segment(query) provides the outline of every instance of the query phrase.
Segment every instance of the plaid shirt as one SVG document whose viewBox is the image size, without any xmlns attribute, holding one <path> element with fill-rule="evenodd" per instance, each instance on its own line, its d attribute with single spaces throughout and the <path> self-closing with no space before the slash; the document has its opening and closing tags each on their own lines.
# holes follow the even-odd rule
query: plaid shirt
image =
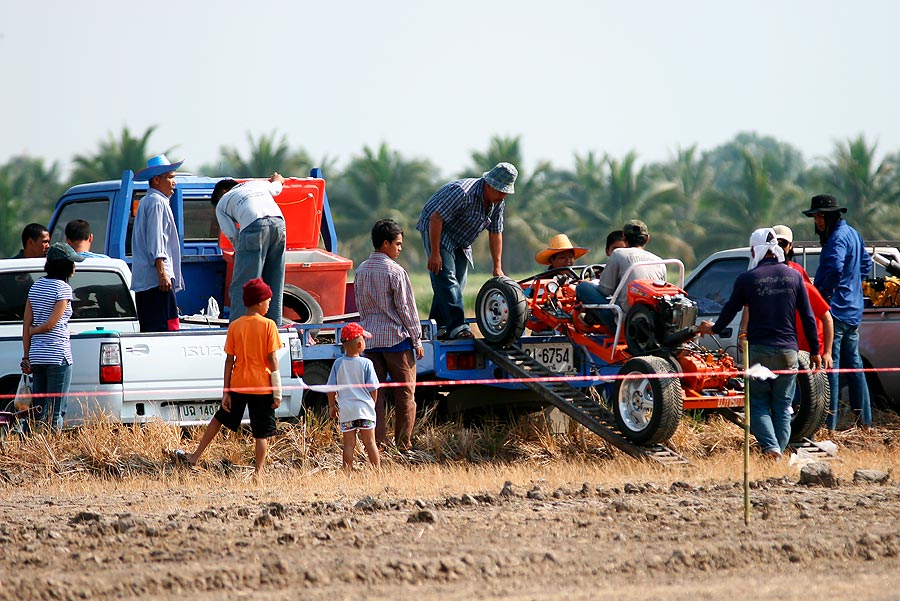
<svg viewBox="0 0 900 601">
<path fill-rule="evenodd" d="M 409 338 L 414 349 L 419 346 L 422 334 L 421 326 L 409 276 L 405 270 L 395 261 L 382 252 L 375 251 L 357 267 L 354 286 L 357 306 L 361 317 L 361 325 L 373 335 L 371 343 L 367 345 L 373 349 L 383 349 L 392 347 Z"/>
<path fill-rule="evenodd" d="M 484 178 L 469 178 L 450 182 L 444 185 L 431 197 L 422 210 L 416 229 L 427 234 L 431 215 L 436 212 L 443 218 L 443 225 L 440 242 L 441 247 L 451 252 L 463 248 L 469 263 L 473 264 L 471 245 L 482 230 L 486 229 L 492 233 L 503 233 L 503 215 L 505 200 L 495 204 L 491 204 L 485 209 L 483 196 Z"/>
</svg>

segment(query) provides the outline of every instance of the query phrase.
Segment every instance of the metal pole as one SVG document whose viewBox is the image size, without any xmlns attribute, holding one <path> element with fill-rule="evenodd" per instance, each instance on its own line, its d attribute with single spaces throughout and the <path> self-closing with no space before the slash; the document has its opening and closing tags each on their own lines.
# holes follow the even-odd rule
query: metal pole
<svg viewBox="0 0 900 601">
<path fill-rule="evenodd" d="M 750 515 L 749 476 L 749 451 L 750 429 L 750 378 L 748 374 L 749 368 L 749 360 L 748 343 L 746 339 L 743 342 L 745 396 L 744 413 L 743 475 L 744 507 L 744 519 L 745 525 L 749 525 Z"/>
</svg>

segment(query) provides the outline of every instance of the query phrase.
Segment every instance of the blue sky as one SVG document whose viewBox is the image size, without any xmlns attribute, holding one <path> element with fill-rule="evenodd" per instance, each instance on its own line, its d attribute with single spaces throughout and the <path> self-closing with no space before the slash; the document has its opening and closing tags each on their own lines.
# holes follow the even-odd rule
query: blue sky
<svg viewBox="0 0 900 601">
<path fill-rule="evenodd" d="M 742 131 L 756 131 L 796 145 L 810 161 L 830 154 L 834 142 L 863 133 L 884 152 L 900 151 L 900 123 L 896 109 L 900 88 L 895 62 L 900 53 L 900 3 L 811 1 L 737 3 L 716 1 L 650 2 L 514 1 L 244 2 L 195 0 L 176 4 L 86 0 L 82 3 L 5 2 L 0 8 L 0 70 L 4 75 L 0 163 L 21 152 L 60 161 L 66 171 L 73 154 L 94 152 L 100 140 L 128 125 L 135 134 L 157 124 L 151 151 L 177 146 L 172 158 L 185 156 L 187 170 L 215 160 L 223 144 L 247 151 L 247 135 L 277 131 L 315 157 L 338 157 L 340 165 L 363 148 L 385 142 L 408 157 L 428 157 L 448 176 L 467 165 L 471 151 L 485 149 L 492 135 L 520 135 L 527 166 L 546 159 L 561 167 L 572 167 L 574 153 L 606 152 L 618 157 L 633 149 L 646 161 L 667 159 L 678 147 L 712 148 Z"/>
</svg>

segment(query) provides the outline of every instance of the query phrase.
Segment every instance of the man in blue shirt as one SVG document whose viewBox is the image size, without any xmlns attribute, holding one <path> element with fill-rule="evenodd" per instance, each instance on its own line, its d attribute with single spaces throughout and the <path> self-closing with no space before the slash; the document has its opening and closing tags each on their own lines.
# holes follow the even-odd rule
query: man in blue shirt
<svg viewBox="0 0 900 601">
<path fill-rule="evenodd" d="M 791 407 L 794 395 L 798 365 L 798 344 L 795 313 L 799 312 L 803 328 L 810 345 L 810 364 L 817 369 L 822 366 L 815 319 L 801 275 L 783 263 L 784 257 L 775 233 L 770 227 L 755 230 L 750 238 L 751 258 L 750 269 L 737 277 L 731 295 L 715 324 L 705 320 L 697 327 L 700 334 L 720 333 L 733 319 L 738 311 L 747 306 L 750 312 L 747 333 L 750 364 L 759 364 L 772 370 L 794 372 L 777 374 L 775 379 L 752 379 L 749 383 L 750 407 L 749 413 L 751 429 L 765 455 L 775 458 L 781 457 L 789 442 L 791 430 Z"/>
<path fill-rule="evenodd" d="M 132 238 L 132 288 L 135 292 L 136 307 L 142 332 L 174 331 L 180 328 L 175 294 L 185 286 L 181 271 L 181 251 L 179 235 L 169 201 L 176 188 L 175 172 L 183 161 L 172 164 L 163 154 L 149 159 L 146 168 L 138 172 L 134 180 L 149 180 L 148 193 L 141 200 L 135 217 Z"/>
<path fill-rule="evenodd" d="M 76 219 L 67 223 L 65 230 L 66 243 L 79 255 L 86 258 L 109 258 L 106 254 L 95 253 L 90 250 L 93 240 L 93 236 L 89 222 L 83 219 Z"/>
<path fill-rule="evenodd" d="M 839 206 L 836 198 L 831 195 L 823 194 L 811 197 L 811 209 L 802 212 L 808 217 L 814 218 L 816 232 L 819 236 L 822 247 L 819 265 L 814 277 L 814 285 L 830 305 L 834 326 L 834 336 L 832 354 L 836 367 L 843 369 L 863 369 L 859 350 L 859 328 L 862 318 L 864 303 L 862 280 L 868 276 L 872 268 L 872 261 L 859 234 L 843 220 L 842 215 L 848 209 Z M 860 423 L 865 427 L 870 427 L 872 422 L 870 396 L 864 373 L 859 371 L 844 374 L 849 390 L 850 404 Z M 827 427 L 832 430 L 836 429 L 839 411 L 840 379 L 838 373 L 830 373 L 831 404 Z"/>
<path fill-rule="evenodd" d="M 431 197 L 422 210 L 416 228 L 421 234 L 426 252 L 434 295 L 429 317 L 438 324 L 438 336 L 452 338 L 473 338 L 472 333 L 465 322 L 463 295 L 466 283 L 468 265 L 472 263 L 472 244 L 482 230 L 487 229 L 489 233 L 489 243 L 493 264 L 492 272 L 495 277 L 503 275 L 501 263 L 502 249 L 503 214 L 506 195 L 514 193 L 514 184 L 518 174 L 516 167 L 509 163 L 499 163 L 480 178 L 470 178 L 453 181 L 444 185 Z"/>
</svg>

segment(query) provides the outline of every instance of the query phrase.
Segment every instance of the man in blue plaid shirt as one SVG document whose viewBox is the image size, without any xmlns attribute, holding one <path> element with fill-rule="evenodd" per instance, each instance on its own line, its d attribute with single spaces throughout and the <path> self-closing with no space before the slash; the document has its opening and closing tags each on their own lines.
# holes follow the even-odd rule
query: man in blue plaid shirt
<svg viewBox="0 0 900 601">
<path fill-rule="evenodd" d="M 416 229 L 421 233 L 428 260 L 428 265 L 434 295 L 429 317 L 438 324 L 438 336 L 454 339 L 472 338 L 473 334 L 465 322 L 463 296 L 469 264 L 473 264 L 471 246 L 482 230 L 487 229 L 493 265 L 492 272 L 495 277 L 503 275 L 501 263 L 504 200 L 507 195 L 514 193 L 514 184 L 518 174 L 515 166 L 506 162 L 498 164 L 479 178 L 468 178 L 450 182 L 441 187 L 428 201 L 422 211 Z"/>
</svg>

